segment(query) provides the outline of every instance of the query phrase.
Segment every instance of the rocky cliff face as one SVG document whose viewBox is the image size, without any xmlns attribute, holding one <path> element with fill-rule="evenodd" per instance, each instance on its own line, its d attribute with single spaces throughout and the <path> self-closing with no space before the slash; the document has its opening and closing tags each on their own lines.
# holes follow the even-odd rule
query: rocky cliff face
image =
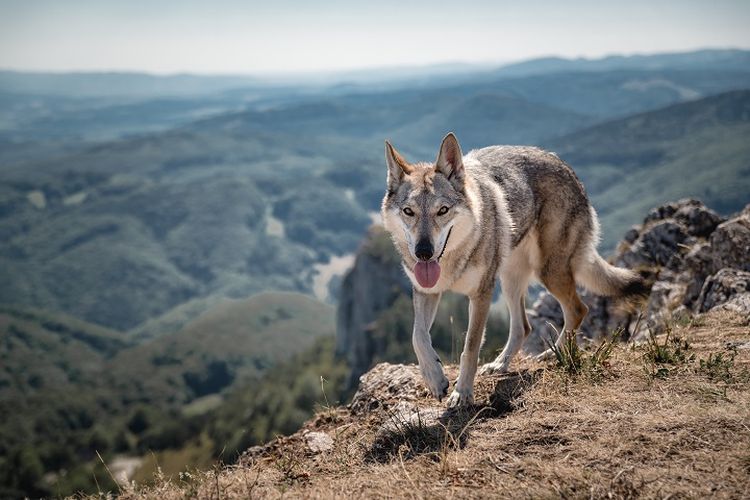
<svg viewBox="0 0 750 500">
<path fill-rule="evenodd" d="M 637 270 L 652 283 L 651 293 L 646 304 L 635 310 L 627 310 L 611 299 L 595 296 L 584 291 L 582 297 L 591 310 L 581 327 L 581 335 L 591 338 L 607 335 L 618 328 L 624 328 L 625 338 L 640 338 L 650 330 L 657 332 L 675 317 L 685 318 L 719 307 L 750 315 L 750 204 L 738 214 L 726 220 L 697 200 L 687 199 L 657 207 L 649 212 L 642 224 L 628 231 L 611 261 L 620 266 Z M 528 314 L 534 331 L 523 348 L 530 353 L 540 352 L 554 333 L 552 325 L 559 329 L 563 322 L 562 313 L 556 300 L 546 292 L 542 292 Z"/>
<path fill-rule="evenodd" d="M 381 312 L 389 308 L 400 294 L 411 294 L 411 285 L 403 271 L 389 237 L 382 227 L 373 225 L 357 254 L 354 266 L 345 276 L 341 284 L 337 317 L 336 351 L 338 355 L 345 357 L 351 369 L 347 387 L 356 387 L 360 376 L 370 367 L 375 355 L 376 347 L 371 333 L 373 324 Z"/>
</svg>

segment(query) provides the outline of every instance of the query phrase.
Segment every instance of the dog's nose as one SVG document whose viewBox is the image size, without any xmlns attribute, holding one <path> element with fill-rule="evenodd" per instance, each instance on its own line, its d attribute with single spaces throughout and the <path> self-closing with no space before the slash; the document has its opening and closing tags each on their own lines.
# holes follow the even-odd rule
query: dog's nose
<svg viewBox="0 0 750 500">
<path fill-rule="evenodd" d="M 426 238 L 420 240 L 417 244 L 415 248 L 415 254 L 417 258 L 423 261 L 426 261 L 431 259 L 434 253 L 433 244 Z"/>
</svg>

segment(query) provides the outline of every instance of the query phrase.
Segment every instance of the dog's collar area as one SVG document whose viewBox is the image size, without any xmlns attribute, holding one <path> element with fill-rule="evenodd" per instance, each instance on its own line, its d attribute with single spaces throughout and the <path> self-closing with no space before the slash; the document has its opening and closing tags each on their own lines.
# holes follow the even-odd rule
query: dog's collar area
<svg viewBox="0 0 750 500">
<path fill-rule="evenodd" d="M 454 226 L 451 226 L 445 240 L 444 245 L 440 254 L 437 258 L 436 260 L 439 261 L 442 257 L 444 253 L 447 246 L 448 241 L 452 231 L 452 227 Z"/>
</svg>

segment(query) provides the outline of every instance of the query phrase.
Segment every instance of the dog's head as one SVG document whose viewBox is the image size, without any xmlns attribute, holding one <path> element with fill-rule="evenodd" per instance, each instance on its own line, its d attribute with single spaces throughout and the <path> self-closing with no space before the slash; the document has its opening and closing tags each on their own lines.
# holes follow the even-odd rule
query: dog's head
<svg viewBox="0 0 750 500">
<path fill-rule="evenodd" d="M 435 163 L 408 163 L 390 143 L 386 142 L 385 152 L 387 168 L 387 190 L 382 206 L 383 224 L 392 236 L 407 268 L 422 288 L 434 288 L 440 277 L 440 260 L 446 254 L 456 249 L 472 231 L 474 222 L 470 202 L 467 196 L 466 184 L 467 180 L 460 146 L 454 134 L 450 133 L 443 140 Z"/>
</svg>

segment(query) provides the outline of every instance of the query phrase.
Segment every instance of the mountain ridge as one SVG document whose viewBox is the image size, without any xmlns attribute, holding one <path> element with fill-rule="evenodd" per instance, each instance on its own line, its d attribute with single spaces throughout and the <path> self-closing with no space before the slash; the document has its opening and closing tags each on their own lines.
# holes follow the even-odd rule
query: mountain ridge
<svg viewBox="0 0 750 500">
<path fill-rule="evenodd" d="M 750 155 L 750 147 L 745 139 L 750 131 L 750 91 L 738 90 L 674 105 L 658 110 L 616 120 L 578 131 L 545 144 L 571 165 L 583 182 L 599 214 L 606 248 L 612 250 L 616 235 L 622 233 L 638 219 L 638 214 L 671 198 L 697 197 L 726 215 L 742 209 L 748 200 L 747 194 L 750 190 L 750 168 L 746 160 Z"/>
<path fill-rule="evenodd" d="M 746 68 L 750 61 L 750 50 L 734 48 L 716 49 L 625 55 L 616 54 L 591 58 L 539 57 L 501 64 L 440 63 L 424 66 L 386 67 L 336 71 L 317 74 L 289 74 L 283 77 L 259 74 L 200 74 L 185 72 L 162 74 L 134 71 L 31 71 L 0 69 L 0 90 L 47 91 L 63 92 L 69 86 L 75 89 L 74 95 L 112 96 L 121 91 L 123 78 L 128 81 L 128 94 L 159 95 L 182 95 L 231 90 L 250 85 L 261 87 L 288 84 L 300 84 L 304 81 L 312 81 L 316 85 L 352 85 L 403 80 L 413 85 L 422 79 L 442 75 L 459 79 L 504 76 L 524 76 L 565 71 L 606 71 L 625 68 L 680 69 L 696 67 L 716 69 Z M 44 84 L 43 79 L 47 79 L 52 83 Z"/>
</svg>

